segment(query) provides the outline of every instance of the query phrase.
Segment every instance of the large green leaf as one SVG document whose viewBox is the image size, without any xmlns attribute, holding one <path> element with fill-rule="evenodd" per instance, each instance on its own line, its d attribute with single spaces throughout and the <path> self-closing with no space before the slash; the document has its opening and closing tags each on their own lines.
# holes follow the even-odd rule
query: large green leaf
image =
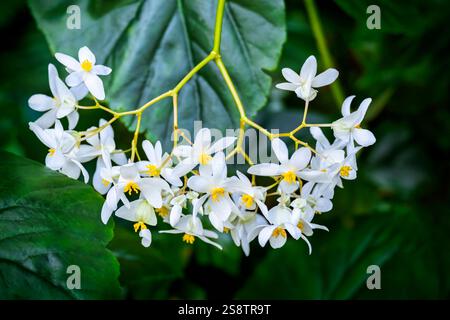
<svg viewBox="0 0 450 320">
<path fill-rule="evenodd" d="M 0 236 L 0 298 L 43 299 L 84 299 L 113 298 L 121 295 L 118 281 L 119 267 L 117 260 L 105 247 L 112 237 L 112 225 L 105 226 L 100 222 L 99 215 L 103 198 L 89 186 L 56 173 L 33 161 L 18 157 L 4 152 L 0 152 Z M 80 268 L 80 289 L 69 290 L 67 286 L 68 277 L 75 273 L 66 273 L 72 264 Z"/>
<path fill-rule="evenodd" d="M 205 0 L 181 0 L 103 1 L 78 0 L 82 15 L 82 25 L 80 30 L 69 30 L 65 28 L 67 15 L 65 10 L 73 1 L 68 0 L 50 1 L 29 1 L 34 15 L 49 42 L 51 50 L 76 55 L 78 48 L 87 45 L 96 53 L 99 61 L 113 67 L 113 73 L 106 85 L 107 98 L 113 107 L 122 110 L 133 109 L 173 87 L 190 69 L 207 55 L 212 48 L 215 16 L 217 1 Z M 283 0 L 231 0 L 226 3 L 222 36 L 222 57 L 250 116 L 254 115 L 266 102 L 272 80 L 263 70 L 275 69 L 285 37 L 285 17 Z M 203 120 L 203 126 L 223 129 L 236 127 L 239 117 L 231 96 L 215 65 L 209 64 L 181 91 L 179 99 L 179 111 L 180 127 L 193 130 L 194 120 Z M 144 114 L 143 129 L 148 130 L 148 136 L 169 141 L 173 115 L 170 100 L 165 100 L 152 107 Z M 129 117 L 127 124 L 132 127 L 134 119 Z"/>
</svg>

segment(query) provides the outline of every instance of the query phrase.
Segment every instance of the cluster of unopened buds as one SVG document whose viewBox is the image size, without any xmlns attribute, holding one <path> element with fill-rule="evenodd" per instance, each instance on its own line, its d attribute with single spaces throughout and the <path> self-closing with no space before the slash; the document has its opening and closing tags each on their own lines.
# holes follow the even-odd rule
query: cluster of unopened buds
<svg viewBox="0 0 450 320">
<path fill-rule="evenodd" d="M 257 238 L 260 245 L 265 246 L 268 241 L 273 248 L 281 248 L 289 237 L 304 240 L 311 251 L 309 239 L 315 229 L 329 230 L 324 226 L 312 222 L 317 214 L 328 212 L 332 209 L 335 186 L 343 187 L 343 180 L 353 180 L 357 176 L 356 153 L 362 148 L 375 143 L 375 137 L 371 132 L 359 127 L 372 99 L 364 99 L 356 111 L 351 112 L 350 106 L 354 96 L 346 98 L 342 106 L 342 118 L 325 125 L 307 125 L 316 142 L 315 149 L 304 143 L 290 155 L 286 144 L 278 136 L 271 138 L 271 147 L 279 162 L 251 164 L 246 174 L 236 171 L 236 175 L 229 175 L 224 151 L 239 142 L 236 137 L 226 137 L 212 141 L 210 129 L 204 128 L 199 130 L 192 142 L 184 137 L 184 144 L 175 145 L 169 153 L 163 151 L 160 141 L 153 144 L 146 140 L 141 143 L 145 156 L 134 159 L 137 148 L 135 138 L 132 144 L 132 157 L 126 157 L 128 152 L 117 149 L 111 122 L 101 119 L 98 126 L 82 131 L 74 131 L 79 118 L 78 109 L 89 109 L 77 103 L 90 93 L 98 106 L 98 101 L 106 98 L 100 76 L 108 75 L 112 69 L 102 65 L 96 65 L 95 55 L 86 47 L 79 49 L 78 60 L 61 53 L 55 55 L 56 59 L 64 65 L 69 74 L 63 82 L 59 77 L 56 69 L 51 63 L 48 68 L 51 97 L 41 94 L 33 95 L 29 100 L 29 106 L 36 111 L 45 112 L 38 120 L 30 124 L 30 128 L 49 149 L 45 162 L 47 167 L 75 179 L 83 175 L 86 184 L 90 177 L 82 164 L 96 159 L 96 169 L 92 179 L 93 187 L 106 197 L 101 213 L 101 220 L 106 224 L 112 215 L 133 222 L 134 230 L 140 235 L 142 246 L 149 247 L 152 241 L 152 229 L 158 224 L 164 223 L 166 227 L 158 227 L 159 233 L 180 234 L 180 238 L 186 243 L 193 244 L 197 238 L 220 249 L 218 233 L 229 233 L 235 244 L 242 247 L 245 254 L 249 254 L 251 242 Z M 287 82 L 276 85 L 280 89 L 294 91 L 298 97 L 307 103 L 316 97 L 318 88 L 332 83 L 338 77 L 338 72 L 332 68 L 316 76 L 317 63 L 312 55 L 305 62 L 299 74 L 288 68 L 281 70 Z M 268 186 L 258 186 L 256 176 L 273 177 L 273 183 Z M 333 131 L 335 140 L 331 143 L 319 127 L 328 127 Z M 275 197 L 276 205 L 270 208 L 266 205 L 268 197 Z M 63 117 L 68 119 L 68 130 L 64 129 L 60 121 Z"/>
</svg>

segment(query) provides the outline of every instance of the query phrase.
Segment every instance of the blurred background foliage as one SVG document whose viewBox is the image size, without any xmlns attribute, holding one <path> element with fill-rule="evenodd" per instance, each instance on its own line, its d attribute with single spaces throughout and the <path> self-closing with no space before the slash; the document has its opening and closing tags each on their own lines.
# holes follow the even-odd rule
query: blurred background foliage
<svg viewBox="0 0 450 320">
<path fill-rule="evenodd" d="M 329 226 L 330 232 L 317 232 L 312 238 L 313 254 L 308 257 L 305 243 L 290 240 L 282 249 L 259 248 L 255 243 L 248 258 L 226 238 L 221 239 L 225 249 L 221 252 L 196 241 L 194 246 L 185 245 L 177 237 L 157 236 L 150 249 L 142 248 L 128 223 L 117 223 L 110 248 L 117 256 L 121 266 L 120 280 L 126 298 L 270 298 L 305 299 L 450 298 L 450 257 L 449 166 L 450 132 L 449 87 L 450 81 L 448 51 L 450 40 L 447 30 L 450 10 L 450 2 L 444 0 L 418 1 L 398 1 L 336 0 L 315 2 L 328 46 L 340 75 L 340 81 L 345 95 L 356 94 L 358 103 L 365 97 L 372 97 L 373 101 L 365 126 L 375 133 L 378 143 L 362 152 L 359 161 L 359 178 L 336 192 L 333 212 L 317 218 L 318 222 Z M 37 118 L 37 114 L 27 107 L 27 99 L 35 92 L 48 92 L 47 65 L 52 59 L 45 38 L 38 29 L 25 2 L 4 0 L 0 5 L 0 31 L 2 39 L 0 90 L 0 148 L 42 162 L 47 151 L 28 130 L 27 123 Z M 313 54 L 323 63 L 304 2 L 299 0 L 287 0 L 287 38 L 278 70 L 270 73 L 275 83 L 281 81 L 280 68 L 289 67 L 298 70 L 309 55 Z M 269 128 L 280 128 L 284 131 L 293 128 L 301 117 L 303 104 L 293 95 L 274 89 L 267 107 L 258 114 L 257 120 Z M 311 107 L 310 121 L 337 119 L 340 111 L 330 89 L 323 89 Z M 381 30 L 369 30 L 366 26 L 366 7 L 375 3 L 381 7 Z M 381 266 L 381 290 L 366 289 L 367 267 L 374 264 Z M 83 113 L 80 126 L 94 125 L 102 113 Z M 128 144 L 130 135 L 124 127 L 116 127 L 119 146 Z"/>
</svg>

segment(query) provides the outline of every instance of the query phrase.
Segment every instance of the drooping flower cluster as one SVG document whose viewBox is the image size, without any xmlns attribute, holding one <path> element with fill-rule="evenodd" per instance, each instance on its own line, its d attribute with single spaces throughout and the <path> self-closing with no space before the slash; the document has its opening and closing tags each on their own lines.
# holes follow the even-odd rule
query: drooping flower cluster
<svg viewBox="0 0 450 320">
<path fill-rule="evenodd" d="M 82 131 L 75 131 L 79 116 L 78 111 L 83 108 L 77 103 L 89 93 L 98 100 L 106 98 L 100 75 L 107 75 L 112 71 L 108 67 L 96 64 L 96 57 L 86 46 L 79 50 L 78 60 L 61 53 L 56 53 L 56 59 L 64 65 L 69 73 L 64 82 L 60 79 L 56 69 L 51 63 L 48 69 L 50 89 L 52 97 L 41 94 L 33 95 L 29 100 L 29 106 L 36 111 L 45 112 L 39 119 L 30 124 L 30 128 L 47 148 L 46 166 L 77 180 L 82 174 L 87 184 L 90 176 L 82 164 L 96 160 L 96 169 L 92 178 L 93 187 L 106 197 L 100 216 L 103 223 L 108 223 L 112 216 L 131 221 L 144 247 L 150 246 L 155 232 L 181 235 L 181 240 L 192 245 L 198 239 L 222 249 L 218 233 L 229 233 L 235 244 L 241 247 L 247 256 L 250 251 L 250 243 L 257 238 L 262 247 L 269 242 L 272 248 L 281 248 L 289 238 L 304 240 L 311 253 L 311 245 L 308 239 L 316 229 L 329 230 L 324 226 L 312 222 L 318 214 L 331 211 L 335 187 L 343 188 L 343 180 L 353 180 L 357 176 L 356 153 L 362 148 L 375 143 L 375 138 L 371 132 L 360 127 L 371 100 L 365 99 L 356 111 L 351 111 L 350 106 L 354 96 L 348 97 L 342 105 L 342 117 L 327 126 L 333 131 L 335 140 L 331 143 L 320 128 L 310 124 L 310 132 L 316 141 L 315 149 L 308 146 L 298 148 L 290 155 L 287 145 L 278 136 L 272 139 L 271 146 L 278 162 L 254 164 L 248 168 L 247 175 L 239 171 L 232 175 L 226 163 L 225 150 L 239 142 L 235 137 L 225 137 L 212 142 L 210 129 L 204 128 L 198 131 L 193 142 L 185 138 L 185 144 L 178 144 L 169 152 L 164 152 L 159 141 L 153 144 L 146 140 L 141 143 L 144 154 L 137 162 L 116 146 L 111 122 L 101 119 L 98 126 Z M 298 97 L 308 102 L 317 96 L 316 88 L 330 84 L 337 78 L 338 72 L 332 68 L 316 76 L 317 66 L 315 58 L 311 56 L 306 61 L 298 75 L 290 69 L 283 69 L 283 76 L 290 82 L 277 85 L 280 89 L 295 91 Z M 274 183 L 269 186 L 258 186 L 256 176 L 272 177 Z M 274 197 L 275 206 L 267 207 L 268 197 Z M 64 130 L 60 121 L 67 117 L 68 130 Z"/>
</svg>

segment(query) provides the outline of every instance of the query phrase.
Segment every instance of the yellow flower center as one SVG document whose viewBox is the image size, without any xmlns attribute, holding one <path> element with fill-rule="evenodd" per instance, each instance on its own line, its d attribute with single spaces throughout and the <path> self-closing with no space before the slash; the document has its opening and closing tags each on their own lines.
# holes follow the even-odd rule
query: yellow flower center
<svg viewBox="0 0 450 320">
<path fill-rule="evenodd" d="M 163 206 L 164 207 L 158 208 L 155 209 L 155 210 L 158 214 L 159 216 L 163 218 L 167 216 L 168 216 L 169 211 L 168 208 Z"/>
<path fill-rule="evenodd" d="M 139 229 L 142 230 L 147 229 L 147 226 L 141 221 L 139 221 L 133 225 L 135 233 L 136 232 L 140 231 L 139 230 Z"/>
<path fill-rule="evenodd" d="M 182 238 L 183 242 L 190 243 L 188 244 L 193 244 L 195 240 L 195 237 L 192 235 L 185 233 Z"/>
<path fill-rule="evenodd" d="M 340 171 L 340 175 L 344 177 L 348 177 L 350 172 L 353 169 L 349 166 L 344 166 L 342 167 L 341 167 Z"/>
<path fill-rule="evenodd" d="M 226 227 L 224 227 L 223 230 L 224 233 L 229 233 L 230 229 Z"/>
<path fill-rule="evenodd" d="M 108 180 L 104 179 L 102 179 L 102 183 L 106 188 L 110 183 Z"/>
<path fill-rule="evenodd" d="M 153 177 L 155 176 L 159 176 L 160 174 L 160 169 L 156 166 L 151 164 L 146 166 L 148 170 L 145 172 L 149 175 Z"/>
<path fill-rule="evenodd" d="M 54 148 L 50 148 L 49 150 L 48 148 L 49 155 L 52 156 L 55 154 L 56 150 Z"/>
<path fill-rule="evenodd" d="M 360 129 L 361 129 L 361 128 L 360 124 L 358 124 L 354 126 L 356 127 L 354 128 Z"/>
<path fill-rule="evenodd" d="M 251 208 L 254 203 L 254 198 L 248 194 L 244 194 L 241 198 L 241 199 L 244 204 L 246 208 Z"/>
<path fill-rule="evenodd" d="M 124 188 L 124 192 L 131 196 L 132 192 L 138 193 L 140 190 L 138 184 L 133 181 L 131 181 L 127 183 L 127 184 Z"/>
<path fill-rule="evenodd" d="M 300 221 L 297 225 L 298 229 L 299 228 L 302 232 L 304 228 L 304 226 L 303 222 Z"/>
<path fill-rule="evenodd" d="M 291 184 L 295 182 L 296 180 L 296 174 L 292 171 L 288 171 L 284 173 L 282 173 L 283 180 L 284 179 L 287 183 Z"/>
<path fill-rule="evenodd" d="M 278 227 L 273 231 L 272 236 L 275 237 L 281 236 L 285 238 L 287 237 L 287 233 L 286 233 L 285 229 L 281 228 L 282 227 Z"/>
<path fill-rule="evenodd" d="M 214 188 L 211 193 L 211 196 L 213 201 L 219 201 L 221 197 L 223 197 L 225 193 L 225 192 L 224 188 L 218 187 L 219 188 Z"/>
<path fill-rule="evenodd" d="M 203 153 L 201 153 L 199 157 L 199 162 L 201 165 L 205 165 L 209 163 L 209 162 L 212 158 L 209 154 Z"/>
<path fill-rule="evenodd" d="M 85 60 L 81 63 L 81 67 L 84 71 L 88 72 L 92 70 L 92 66 L 93 67 L 91 62 L 90 61 L 86 59 L 87 60 Z"/>
</svg>

